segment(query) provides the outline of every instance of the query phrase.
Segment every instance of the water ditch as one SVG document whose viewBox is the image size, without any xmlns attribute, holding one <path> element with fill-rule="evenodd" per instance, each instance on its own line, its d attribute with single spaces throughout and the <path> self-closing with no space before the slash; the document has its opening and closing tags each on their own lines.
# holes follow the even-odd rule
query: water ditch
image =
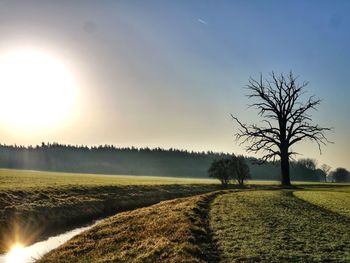
<svg viewBox="0 0 350 263">
<path fill-rule="evenodd" d="M 25 247 L 20 246 L 20 244 L 14 246 L 8 253 L 0 255 L 0 263 L 32 263 L 47 253 L 63 244 L 75 236 L 91 228 L 103 220 L 97 220 L 92 223 L 88 225 L 81 226 L 57 235 L 52 236 L 43 241 L 39 241 L 29 246 Z"/>
</svg>

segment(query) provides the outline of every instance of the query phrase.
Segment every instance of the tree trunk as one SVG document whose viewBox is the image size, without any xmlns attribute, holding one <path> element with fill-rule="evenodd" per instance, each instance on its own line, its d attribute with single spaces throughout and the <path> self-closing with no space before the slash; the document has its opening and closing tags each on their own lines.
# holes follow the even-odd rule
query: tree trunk
<svg viewBox="0 0 350 263">
<path fill-rule="evenodd" d="M 290 177 L 289 160 L 288 151 L 282 151 L 281 158 L 281 182 L 282 186 L 291 186 Z"/>
</svg>

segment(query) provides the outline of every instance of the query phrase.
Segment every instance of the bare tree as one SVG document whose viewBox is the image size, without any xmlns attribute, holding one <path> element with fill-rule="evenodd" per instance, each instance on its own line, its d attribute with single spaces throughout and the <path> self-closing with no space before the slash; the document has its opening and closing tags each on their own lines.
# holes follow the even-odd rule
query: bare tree
<svg viewBox="0 0 350 263">
<path fill-rule="evenodd" d="M 246 180 L 250 179 L 250 174 L 249 167 L 246 162 L 244 156 L 239 156 L 231 155 L 233 157 L 214 160 L 208 170 L 209 177 L 215 178 L 220 180 L 222 186 L 226 187 L 232 180 L 236 180 L 240 186 L 243 186 Z"/>
<path fill-rule="evenodd" d="M 320 169 L 321 169 L 321 170 L 324 174 L 324 181 L 327 182 L 327 178 L 329 177 L 329 173 L 331 169 L 331 166 L 327 165 L 328 164 L 323 164 Z"/>
<path fill-rule="evenodd" d="M 218 160 L 214 160 L 211 165 L 208 171 L 209 177 L 215 178 L 219 180 L 220 180 L 221 183 L 223 187 L 227 187 L 227 186 L 233 178 L 232 177 L 232 173 L 230 173 L 230 159 L 220 159 Z"/>
<path fill-rule="evenodd" d="M 305 93 L 304 89 L 309 82 L 297 83 L 297 79 L 292 72 L 286 75 L 281 74 L 277 75 L 272 72 L 269 79 L 263 79 L 261 73 L 259 80 L 249 78 L 249 84 L 245 87 L 249 90 L 248 98 L 255 101 L 248 106 L 258 110 L 258 114 L 262 119 L 263 125 L 259 126 L 255 124 L 249 125 L 242 122 L 236 117 L 231 115 L 234 120 L 239 124 L 239 131 L 235 134 L 237 140 L 241 141 L 241 144 L 247 144 L 247 151 L 254 153 L 263 152 L 262 161 L 273 160 L 279 157 L 281 165 L 281 184 L 285 186 L 290 186 L 290 176 L 289 161 L 292 155 L 297 154 L 290 147 L 305 139 L 309 140 L 316 143 L 321 153 L 321 145 L 325 145 L 328 141 L 324 133 L 332 128 L 322 127 L 312 123 L 312 119 L 309 111 L 317 108 L 321 101 L 313 96 L 304 101 L 301 96 Z"/>
<path fill-rule="evenodd" d="M 251 179 L 249 167 L 246 162 L 244 157 L 243 156 L 239 156 L 235 158 L 235 170 L 234 177 L 237 181 L 240 186 L 243 186 L 245 181 L 249 179 Z"/>
<path fill-rule="evenodd" d="M 329 172 L 330 172 L 331 168 L 332 167 L 326 164 L 323 164 L 321 167 L 321 169 L 327 176 Z"/>
<path fill-rule="evenodd" d="M 317 165 L 317 161 L 315 159 L 307 158 L 303 158 L 305 159 L 300 159 L 297 161 L 297 165 L 298 164 L 308 169 L 312 170 L 316 170 Z"/>
</svg>

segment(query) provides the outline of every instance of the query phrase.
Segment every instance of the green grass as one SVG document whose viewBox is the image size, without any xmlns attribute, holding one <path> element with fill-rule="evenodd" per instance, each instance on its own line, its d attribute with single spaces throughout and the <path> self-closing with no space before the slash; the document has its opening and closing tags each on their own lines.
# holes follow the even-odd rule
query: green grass
<svg viewBox="0 0 350 263">
<path fill-rule="evenodd" d="M 295 196 L 303 200 L 333 212 L 350 218 L 350 188 L 341 188 L 337 191 L 333 190 L 334 191 L 301 191 L 293 192 Z"/>
<path fill-rule="evenodd" d="M 320 191 L 335 192 L 339 192 L 350 193 L 350 184 L 346 183 L 320 183 L 314 184 L 316 183 L 307 185 L 309 184 L 300 185 L 299 187 L 302 191 L 303 188 L 305 191 Z"/>
<path fill-rule="evenodd" d="M 51 188 L 67 188 L 79 186 L 88 187 L 104 186 L 135 185 L 153 185 L 176 184 L 219 184 L 219 181 L 215 179 L 197 178 L 164 177 L 158 176 L 148 176 L 116 175 L 90 174 L 68 173 L 22 170 L 0 169 L 0 191 L 13 190 L 25 190 Z M 248 185 L 278 185 L 279 181 L 257 180 L 249 180 Z M 314 184 L 316 183 L 302 182 L 293 182 L 297 185 L 307 185 Z M 320 183 L 319 185 L 328 185 Z"/>
<path fill-rule="evenodd" d="M 333 213 L 323 208 L 294 197 L 291 191 L 276 190 L 272 191 L 258 191 L 247 191 L 227 194 L 217 197 L 211 205 L 210 215 L 211 221 L 210 226 L 213 232 L 213 238 L 217 245 L 220 254 L 221 262 L 316 262 L 323 261 L 350 262 L 350 218 Z M 318 192 L 309 191 L 307 195 L 311 196 L 313 200 L 319 199 Z M 349 207 L 349 199 L 344 203 L 338 203 L 338 205 Z M 323 194 L 321 198 L 329 198 Z"/>
<path fill-rule="evenodd" d="M 61 188 L 63 187 L 82 186 L 87 187 L 92 186 L 133 185 L 143 185 L 178 184 L 217 184 L 218 180 L 210 179 L 177 178 L 169 177 L 143 176 L 115 175 L 104 175 L 88 174 L 68 173 L 48 172 L 21 170 L 0 169 L 0 190 L 19 190 L 34 189 L 52 187 L 57 187 Z"/>
</svg>

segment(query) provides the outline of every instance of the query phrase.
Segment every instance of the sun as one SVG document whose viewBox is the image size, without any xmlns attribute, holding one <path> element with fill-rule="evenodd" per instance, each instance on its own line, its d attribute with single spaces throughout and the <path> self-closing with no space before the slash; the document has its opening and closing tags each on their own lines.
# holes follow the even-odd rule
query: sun
<svg viewBox="0 0 350 263">
<path fill-rule="evenodd" d="M 51 126 L 60 123 L 70 116 L 76 99 L 76 93 L 74 79 L 71 73 L 65 65 L 58 59 L 44 52 L 33 50 L 18 50 L 7 53 L 0 54 L 0 121 L 4 122 L 17 128 L 42 128 L 46 126 Z"/>
<path fill-rule="evenodd" d="M 26 259 L 27 252 L 25 247 L 22 245 L 18 243 L 13 245 L 10 250 L 7 254 L 6 256 L 5 263 L 25 263 Z"/>
</svg>

